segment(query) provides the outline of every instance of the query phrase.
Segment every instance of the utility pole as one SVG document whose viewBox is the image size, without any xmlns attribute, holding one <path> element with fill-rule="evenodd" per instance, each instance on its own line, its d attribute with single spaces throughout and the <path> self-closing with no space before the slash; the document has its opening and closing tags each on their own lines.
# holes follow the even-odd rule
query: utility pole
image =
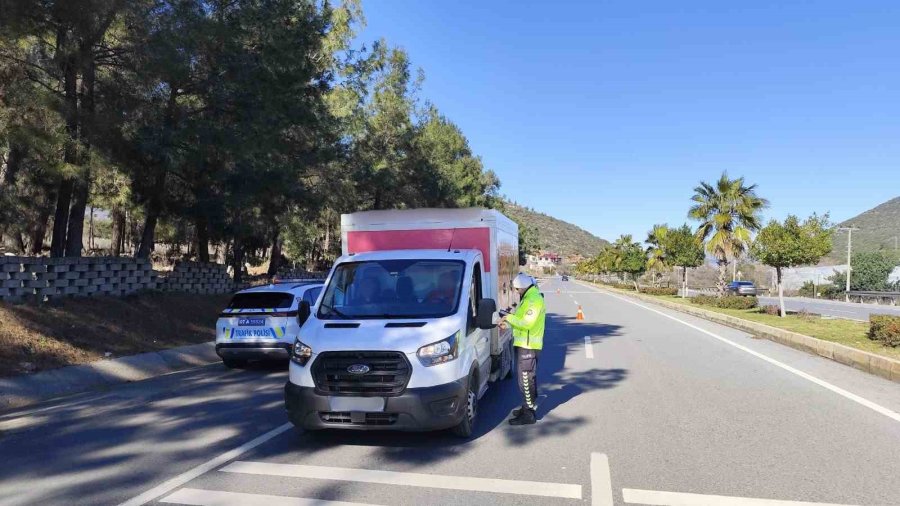
<svg viewBox="0 0 900 506">
<path fill-rule="evenodd" d="M 851 269 L 852 231 L 860 229 L 856 227 L 851 226 L 849 227 L 840 227 L 836 230 L 843 231 L 848 231 L 847 259 L 846 283 L 845 294 L 845 301 L 848 302 L 850 301 L 849 297 L 850 285 Z"/>
</svg>

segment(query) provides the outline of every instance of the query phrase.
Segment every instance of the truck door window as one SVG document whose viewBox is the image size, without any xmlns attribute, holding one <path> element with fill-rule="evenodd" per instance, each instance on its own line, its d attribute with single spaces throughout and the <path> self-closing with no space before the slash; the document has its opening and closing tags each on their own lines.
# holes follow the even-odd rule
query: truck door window
<svg viewBox="0 0 900 506">
<path fill-rule="evenodd" d="M 467 320 L 467 335 L 477 330 L 476 319 L 478 304 L 482 297 L 480 264 L 476 264 L 473 270 L 473 274 L 469 291 L 469 308 Z"/>
</svg>

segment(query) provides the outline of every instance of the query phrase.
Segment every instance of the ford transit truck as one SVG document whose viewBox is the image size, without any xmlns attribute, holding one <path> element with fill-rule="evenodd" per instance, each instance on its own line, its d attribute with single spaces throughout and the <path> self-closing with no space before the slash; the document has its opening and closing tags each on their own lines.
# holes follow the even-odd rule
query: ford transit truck
<svg viewBox="0 0 900 506">
<path fill-rule="evenodd" d="M 303 324 L 292 349 L 284 400 L 290 421 L 301 430 L 329 429 L 432 430 L 450 429 L 463 438 L 471 435 L 478 412 L 478 403 L 493 382 L 513 376 L 512 332 L 498 329 L 499 310 L 509 310 L 518 301 L 511 283 L 519 271 L 518 226 L 498 211 L 481 209 L 413 209 L 360 212 L 341 216 L 342 255 L 335 261 L 313 313 L 307 304 L 298 312 Z"/>
</svg>

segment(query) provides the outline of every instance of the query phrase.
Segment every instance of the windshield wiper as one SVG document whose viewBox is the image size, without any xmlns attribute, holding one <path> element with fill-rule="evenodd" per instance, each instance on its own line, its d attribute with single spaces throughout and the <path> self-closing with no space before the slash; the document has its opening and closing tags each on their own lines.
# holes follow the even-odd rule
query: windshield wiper
<svg viewBox="0 0 900 506">
<path fill-rule="evenodd" d="M 349 319 L 349 316 L 336 309 L 332 306 L 326 303 L 322 302 L 319 306 L 328 310 L 330 314 L 337 316 L 344 319 Z"/>
</svg>

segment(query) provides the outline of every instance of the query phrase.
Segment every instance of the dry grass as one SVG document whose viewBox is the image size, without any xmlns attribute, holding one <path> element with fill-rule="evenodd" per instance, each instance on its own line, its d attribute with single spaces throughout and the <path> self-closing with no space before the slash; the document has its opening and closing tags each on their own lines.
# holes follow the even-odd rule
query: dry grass
<svg viewBox="0 0 900 506">
<path fill-rule="evenodd" d="M 0 377 L 32 372 L 109 358 L 210 341 L 214 339 L 216 314 L 226 305 L 229 296 L 146 293 L 120 298 L 101 297 L 67 299 L 55 304 L 18 304 L 0 303 Z"/>
</svg>

